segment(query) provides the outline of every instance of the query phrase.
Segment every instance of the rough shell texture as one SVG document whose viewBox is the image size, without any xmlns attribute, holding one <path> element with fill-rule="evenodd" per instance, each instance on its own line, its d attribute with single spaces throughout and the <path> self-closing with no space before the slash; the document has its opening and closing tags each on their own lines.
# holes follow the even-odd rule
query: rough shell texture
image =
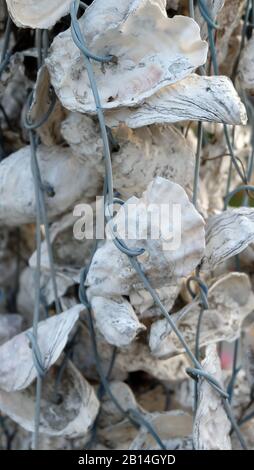
<svg viewBox="0 0 254 470">
<path fill-rule="evenodd" d="M 194 162 L 195 158 L 193 150 L 184 137 L 175 127 L 154 125 L 140 129 L 132 130 L 123 124 L 112 130 L 112 134 L 115 141 L 115 149 L 112 153 L 112 167 L 114 178 L 114 187 L 122 196 L 127 197 L 134 195 L 140 196 L 150 182 L 154 177 L 159 176 L 169 179 L 181 185 L 190 194 L 193 184 Z M 105 172 L 103 156 L 103 147 L 98 125 L 91 117 L 77 113 L 71 113 L 62 125 L 62 134 L 76 156 L 85 161 L 89 160 L 93 164 L 102 176 Z"/>
<path fill-rule="evenodd" d="M 91 299 L 91 304 L 97 327 L 108 343 L 120 347 L 126 346 L 134 340 L 139 332 L 146 329 L 145 326 L 140 323 L 130 303 L 122 297 L 115 297 L 110 299 L 103 297 L 96 296 Z"/>
<path fill-rule="evenodd" d="M 241 340 L 242 348 L 242 359 L 243 365 L 249 384 L 252 390 L 254 387 L 254 328 L 253 317 L 250 319 L 252 320 L 250 324 L 244 325 L 242 333 L 242 342 Z"/>
<path fill-rule="evenodd" d="M 195 74 L 191 74 L 190 76 L 172 85 L 166 87 L 159 91 L 149 98 L 145 99 L 141 106 L 135 108 L 119 109 L 106 114 L 106 118 L 108 126 L 116 126 L 120 123 L 124 123 L 131 128 L 136 128 L 155 123 L 173 123 L 188 120 L 218 122 L 235 125 L 238 124 L 245 124 L 247 120 L 246 112 L 245 108 L 232 84 L 231 80 L 227 77 L 222 76 L 212 77 L 199 76 Z"/>
<path fill-rule="evenodd" d="M 21 333 L 2 345 L 0 349 L 1 364 L 0 365 L 0 389 L 9 392 L 21 390 L 29 386 L 37 375 L 33 360 L 32 353 L 26 333 L 33 330 L 31 329 Z M 83 309 L 83 305 L 78 305 L 73 308 L 63 313 L 40 322 L 38 326 L 38 343 L 44 363 L 44 366 L 47 370 L 57 360 L 66 344 L 69 334 L 79 316 L 79 314 Z"/>
<path fill-rule="evenodd" d="M 62 16 L 66 15 L 69 11 L 72 0 L 6 0 L 8 9 L 11 16 L 15 24 L 20 27 L 26 27 L 42 29 L 46 29 L 52 27 Z"/>
<path fill-rule="evenodd" d="M 211 270 L 219 264 L 243 251 L 248 245 L 254 241 L 254 209 L 244 207 L 236 209 L 229 209 L 220 214 L 215 215 L 209 218 L 206 227 L 206 246 L 205 255 L 202 261 L 202 270 Z"/>
<path fill-rule="evenodd" d="M 193 435 L 194 448 L 197 450 L 231 450 L 231 443 L 230 436 L 231 424 L 223 407 L 221 396 L 210 385 L 205 379 L 201 378 L 200 380 L 198 406 L 194 422 Z M 211 374 L 220 384 L 222 381 L 222 373 L 220 364 L 220 360 L 217 353 L 216 345 L 209 345 L 206 350 L 206 357 L 202 364 L 205 371 Z"/>
<path fill-rule="evenodd" d="M 178 16 L 169 19 L 160 5 L 152 0 L 134 0 L 129 3 L 128 10 L 117 25 L 113 23 L 111 27 L 105 29 L 102 24 L 102 30 L 92 37 L 86 27 L 89 19 L 85 13 L 79 21 L 80 27 L 87 39 L 87 45 L 95 54 L 104 55 L 114 55 L 118 59 L 117 64 L 112 63 L 104 64 L 103 69 L 99 63 L 94 63 L 93 67 L 103 109 L 110 109 L 121 106 L 134 106 L 163 87 L 183 79 L 199 66 L 205 63 L 207 54 L 207 42 L 201 41 L 199 28 L 196 22 L 188 17 Z M 75 111 L 95 113 L 96 110 L 92 93 L 81 53 L 73 43 L 69 29 L 56 37 L 52 45 L 47 63 L 50 72 L 52 83 L 60 100 L 66 108 Z M 104 4 L 104 0 L 97 3 L 99 9 Z M 95 15 L 94 20 L 98 21 Z"/>
<path fill-rule="evenodd" d="M 100 179 L 94 168 L 89 167 L 89 163 L 85 164 L 70 154 L 69 150 L 58 146 L 50 147 L 40 146 L 38 149 L 38 160 L 41 171 L 42 181 L 45 186 L 52 188 L 54 195 L 52 198 L 45 194 L 47 213 L 49 218 L 60 214 L 67 210 L 83 193 L 87 196 L 95 196 L 100 180 Z M 31 157 L 29 145 L 14 153 L 0 163 L 0 222 L 4 225 L 16 225 L 35 221 L 36 211 L 35 193 L 30 161 Z"/>
<path fill-rule="evenodd" d="M 155 288 L 170 283 L 176 278 L 187 276 L 198 264 L 204 254 L 204 221 L 189 200 L 184 190 L 180 186 L 158 176 L 152 181 L 141 199 L 131 198 L 122 206 L 114 220 L 120 238 L 125 239 L 129 248 L 144 247 L 146 252 L 138 257 L 143 269 Z M 87 284 L 90 288 L 91 295 L 127 295 L 132 288 L 143 288 L 143 284 L 139 280 L 126 255 L 120 252 L 111 239 L 107 241 L 95 252 L 87 277 Z M 161 217 L 161 224 L 158 215 L 163 203 L 168 212 Z M 148 218 L 148 211 L 152 214 Z M 128 223 L 126 225 L 126 214 Z M 139 226 L 139 233 L 136 232 Z"/>
<path fill-rule="evenodd" d="M 1 313 L 0 316 L 0 345 L 4 343 L 19 333 L 20 333 L 23 320 L 22 316 L 17 314 L 9 314 Z"/>
<path fill-rule="evenodd" d="M 250 91 L 253 95 L 254 91 L 254 79 L 253 75 L 254 59 L 254 38 L 252 37 L 245 46 L 242 52 L 242 53 L 239 65 L 239 77 L 240 83 L 243 89 Z"/>
<path fill-rule="evenodd" d="M 130 299 L 130 302 L 137 314 L 144 318 L 148 317 L 161 316 L 161 310 L 157 307 L 148 291 L 144 289 L 138 290 L 132 290 L 129 295 Z M 168 311 L 170 311 L 180 291 L 181 285 L 181 281 L 180 281 L 174 285 L 167 285 L 160 288 L 156 289 L 156 291 L 162 303 Z"/>
<path fill-rule="evenodd" d="M 92 387 L 78 371 L 73 364 L 69 361 L 65 367 L 61 381 L 57 391 L 57 397 L 55 397 L 55 378 L 59 372 L 60 367 L 54 366 L 43 382 L 40 421 L 40 425 L 39 429 L 41 433 L 54 436 L 65 436 L 69 438 L 73 438 L 86 435 L 94 422 L 99 409 L 99 402 Z M 33 383 L 28 389 L 9 393 L 0 390 L 0 410 L 28 431 L 33 432 L 34 428 L 35 391 L 35 386 Z"/>
<path fill-rule="evenodd" d="M 208 299 L 209 305 L 209 309 L 204 311 L 202 318 L 200 337 L 200 347 L 221 341 L 226 341 L 231 342 L 240 336 L 241 327 L 244 320 L 252 311 L 254 307 L 254 296 L 252 292 L 250 281 L 247 275 L 243 273 L 231 273 L 218 279 L 209 290 Z M 184 349 L 169 325 L 166 319 L 155 321 L 151 327 L 149 343 L 151 351 L 156 357 L 169 357 L 184 352 Z M 178 325 L 182 334 L 190 347 L 194 349 L 200 309 L 197 303 L 187 305 L 182 311 L 172 314 L 172 318 Z"/>
</svg>

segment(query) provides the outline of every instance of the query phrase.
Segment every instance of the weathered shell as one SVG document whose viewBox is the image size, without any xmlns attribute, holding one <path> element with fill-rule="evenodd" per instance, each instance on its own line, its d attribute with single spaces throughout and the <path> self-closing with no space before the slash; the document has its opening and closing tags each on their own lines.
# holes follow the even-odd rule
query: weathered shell
<svg viewBox="0 0 254 470">
<path fill-rule="evenodd" d="M 69 12 L 70 6 L 73 0 L 40 0 L 38 3 L 38 0 L 6 0 L 7 6 L 10 14 L 15 24 L 20 27 L 26 27 L 42 29 L 46 29 L 52 27 L 61 17 L 65 15 Z"/>
<path fill-rule="evenodd" d="M 115 110 L 106 114 L 106 121 L 109 126 L 117 126 L 121 123 L 125 123 L 129 128 L 136 128 L 156 123 L 158 124 L 171 123 L 188 120 L 218 122 L 235 125 L 236 124 L 245 124 L 247 120 L 246 112 L 245 108 L 232 84 L 231 80 L 228 77 L 218 76 L 209 77 L 192 74 L 190 76 L 157 92 L 152 96 L 144 100 L 141 106 L 134 108 L 130 108 Z"/>
<path fill-rule="evenodd" d="M 39 431 L 44 434 L 55 436 L 65 436 L 69 438 L 75 438 L 86 435 L 94 422 L 99 409 L 99 402 L 93 389 L 91 386 L 70 361 L 68 361 L 63 373 L 61 381 L 57 389 L 57 397 L 56 395 L 55 379 L 59 371 L 60 367 L 54 366 L 43 381 Z M 35 391 L 35 385 L 33 384 L 27 389 L 10 393 L 0 390 L 0 410 L 31 433 L 34 431 L 34 413 L 36 396 Z"/>
<path fill-rule="evenodd" d="M 102 69 L 101 64 L 94 62 L 93 67 L 103 109 L 110 109 L 122 106 L 134 106 L 163 87 L 183 79 L 199 66 L 205 63 L 207 54 L 207 42 L 201 41 L 199 28 L 195 21 L 187 17 L 181 16 L 167 17 L 166 10 L 162 8 L 162 2 L 158 3 L 151 0 L 132 0 L 120 21 L 118 13 L 116 16 L 118 23 L 106 28 L 99 24 L 100 31 L 92 37 L 89 33 L 92 27 L 91 18 L 88 33 L 86 34 L 89 17 L 86 12 L 79 21 L 80 27 L 87 39 L 87 45 L 95 54 L 104 55 L 113 55 L 117 57 L 117 63 L 105 63 Z M 82 55 L 71 39 L 70 29 L 56 36 L 51 47 L 49 56 L 46 62 L 50 72 L 52 83 L 61 102 L 68 109 L 88 113 L 95 113 L 96 109 Z M 98 8 L 103 8 L 104 1 L 97 2 Z M 94 14 L 94 20 L 98 20 Z"/>
<path fill-rule="evenodd" d="M 37 154 L 43 184 L 51 187 L 54 193 L 53 198 L 45 194 L 45 198 L 48 216 L 51 218 L 62 213 L 84 194 L 88 197 L 97 194 L 100 179 L 95 169 L 90 167 L 89 163 L 85 164 L 73 156 L 68 149 L 57 146 L 51 147 L 39 146 Z M 31 160 L 30 147 L 27 146 L 14 153 L 0 163 L 0 222 L 4 225 L 16 225 L 35 221 L 36 211 L 35 193 L 30 161 Z"/>
<path fill-rule="evenodd" d="M 244 207 L 234 209 L 229 209 L 220 214 L 215 215 L 209 218 L 206 227 L 206 246 L 205 255 L 202 261 L 202 270 L 211 270 L 219 264 L 243 251 L 248 245 L 254 241 L 254 209 Z"/>
<path fill-rule="evenodd" d="M 0 347 L 0 389 L 9 392 L 21 390 L 29 386 L 37 375 L 33 360 L 31 347 L 29 345 L 29 340 L 26 334 L 30 329 L 14 337 Z M 83 309 L 83 305 L 77 305 L 61 314 L 54 316 L 42 321 L 38 325 L 38 343 L 44 363 L 44 367 L 47 369 L 57 360 L 66 344 L 69 334 L 79 316 L 79 314 Z"/>
<path fill-rule="evenodd" d="M 200 347 L 222 341 L 231 342 L 240 336 L 241 326 L 244 319 L 254 310 L 254 296 L 248 276 L 243 273 L 230 273 L 216 280 L 216 281 L 209 290 L 208 299 L 209 305 L 209 309 L 203 312 L 200 335 Z M 166 319 L 162 319 L 153 323 L 151 327 L 149 343 L 152 354 L 157 357 L 170 357 L 185 351 Z M 196 334 L 200 308 L 196 302 L 185 307 L 182 311 L 172 314 L 172 318 L 178 325 L 186 341 L 191 348 L 195 348 Z"/>
<path fill-rule="evenodd" d="M 19 333 L 20 333 L 23 320 L 21 315 L 15 314 L 9 314 L 1 313 L 0 316 L 0 345 L 4 343 Z"/>
<path fill-rule="evenodd" d="M 247 43 L 244 48 L 242 52 L 240 61 L 238 69 L 239 73 L 239 77 L 240 83 L 242 88 L 249 91 L 249 92 L 253 94 L 254 90 L 254 78 L 253 74 L 254 62 L 254 38 L 252 37 Z"/>
<path fill-rule="evenodd" d="M 200 378 L 199 393 L 198 406 L 195 418 L 193 432 L 193 438 L 194 448 L 197 450 L 231 450 L 231 443 L 230 436 L 231 424 L 222 405 L 222 399 L 218 392 L 214 390 L 208 382 L 204 378 Z M 206 350 L 206 357 L 202 364 L 204 370 L 209 373 L 220 383 L 222 383 L 222 373 L 219 359 L 216 348 L 216 345 L 209 345 Z"/>
<path fill-rule="evenodd" d="M 112 130 L 113 137 L 117 145 L 116 150 L 112 152 L 112 167 L 114 178 L 114 188 L 125 197 L 133 195 L 141 196 L 150 181 L 156 176 L 161 176 L 180 184 L 190 194 L 193 184 L 194 165 L 195 157 L 193 150 L 184 137 L 174 126 L 152 126 L 134 130 L 129 129 L 124 124 L 117 128 Z M 71 113 L 62 125 L 62 134 L 75 155 L 86 162 L 88 160 L 104 177 L 105 167 L 103 156 L 103 146 L 98 124 L 91 117 L 77 113 Z"/>
<path fill-rule="evenodd" d="M 160 308 L 156 306 L 149 292 L 143 288 L 139 290 L 131 290 L 129 294 L 130 302 L 137 314 L 145 318 L 148 317 L 160 316 L 161 314 Z M 160 288 L 156 289 L 156 291 L 162 303 L 168 311 L 170 311 L 180 291 L 181 285 L 180 281 L 174 285 L 166 285 Z"/>
<path fill-rule="evenodd" d="M 136 337 L 138 333 L 146 329 L 144 325 L 140 323 L 130 303 L 122 297 L 107 298 L 96 296 L 91 298 L 91 305 L 92 307 L 96 325 L 98 329 L 105 338 L 108 343 L 120 347 L 128 346 Z"/>
<path fill-rule="evenodd" d="M 246 324 L 249 319 L 249 324 L 244 325 L 243 328 L 241 341 L 242 347 L 242 360 L 244 369 L 251 389 L 254 389 L 254 329 L 253 316 L 246 320 Z"/>
<path fill-rule="evenodd" d="M 131 198 L 122 206 L 114 220 L 120 237 L 125 240 L 130 248 L 143 247 L 146 251 L 138 257 L 143 269 L 155 288 L 171 283 L 175 284 L 175 279 L 180 277 L 187 276 L 198 264 L 204 252 L 204 221 L 189 200 L 184 190 L 177 184 L 158 176 L 149 185 L 141 199 Z M 108 239 L 95 253 L 87 277 L 87 284 L 90 288 L 91 295 L 127 295 L 132 288 L 138 289 L 143 288 L 143 284 L 132 267 L 126 255 L 119 251 L 112 241 Z M 154 240 L 149 234 L 153 234 L 158 227 L 158 219 L 155 214 L 161 204 L 165 204 L 172 218 L 173 204 L 178 204 L 178 208 L 181 213 L 181 234 L 172 248 L 167 245 L 166 239 L 167 235 L 163 231 L 162 225 Z M 161 219 L 166 229 L 173 229 L 172 219 L 166 221 L 166 217 Z M 125 230 L 125 218 L 128 213 L 128 234 Z M 147 217 L 147 211 L 154 211 L 155 217 Z M 139 226 L 140 239 L 137 239 L 136 227 Z M 133 211 L 133 205 L 137 210 Z M 126 232 L 128 236 L 126 241 Z"/>
</svg>

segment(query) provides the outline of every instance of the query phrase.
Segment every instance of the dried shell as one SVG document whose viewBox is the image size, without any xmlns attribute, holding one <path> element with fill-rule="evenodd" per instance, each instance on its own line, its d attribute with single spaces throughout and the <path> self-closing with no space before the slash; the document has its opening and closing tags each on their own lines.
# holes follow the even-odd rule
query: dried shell
<svg viewBox="0 0 254 470">
<path fill-rule="evenodd" d="M 10 14 L 15 24 L 20 27 L 26 27 L 42 29 L 46 29 L 52 27 L 62 16 L 66 15 L 69 11 L 72 0 L 48 0 L 40 2 L 36 0 L 6 0 L 7 6 Z"/>
<path fill-rule="evenodd" d="M 254 209 L 244 207 L 236 209 L 229 209 L 220 214 L 212 216 L 208 220 L 206 228 L 206 246 L 205 255 L 202 261 L 202 270 L 211 270 L 219 264 L 243 251 L 248 245 L 254 241 Z"/>
<path fill-rule="evenodd" d="M 0 314 L 0 345 L 4 343 L 19 333 L 20 333 L 23 319 L 21 315 L 15 314 L 2 314 L 4 313 Z"/>
<path fill-rule="evenodd" d="M 209 309 L 203 312 L 200 336 L 200 346 L 203 346 L 221 341 L 232 341 L 239 337 L 242 323 L 246 316 L 250 314 L 254 307 L 254 296 L 248 276 L 243 273 L 231 273 L 218 279 L 209 290 L 208 299 L 209 305 Z M 149 345 L 154 356 L 159 357 L 170 357 L 185 351 L 166 319 L 161 319 L 152 324 L 150 334 Z M 172 318 L 178 325 L 186 341 L 191 348 L 195 348 L 196 333 L 200 309 L 197 303 L 193 303 L 186 306 L 182 311 L 172 314 Z"/>
<path fill-rule="evenodd" d="M 223 407 L 221 397 L 203 377 L 200 380 L 198 406 L 194 421 L 193 438 L 194 446 L 196 450 L 231 450 L 231 443 L 230 436 L 231 424 Z M 220 383 L 222 382 L 222 373 L 219 358 L 216 349 L 216 345 L 211 345 L 207 347 L 206 353 L 206 357 L 202 364 L 205 371 L 209 373 Z"/>
<path fill-rule="evenodd" d="M 244 368 L 250 386 L 254 391 L 254 326 L 253 319 L 252 317 L 252 321 L 249 325 L 244 325 L 242 333 L 242 360 Z"/>
<path fill-rule="evenodd" d="M 247 120 L 246 110 L 237 93 L 229 77 L 219 76 L 208 77 L 191 74 L 191 75 L 175 84 L 164 88 L 149 98 L 143 101 L 140 107 L 116 110 L 106 114 L 106 118 L 108 126 L 117 126 L 121 123 L 125 123 L 129 128 L 136 128 L 156 123 L 158 124 L 171 123 L 188 120 L 216 122 L 220 122 L 233 125 L 238 124 L 246 124 Z"/>
<path fill-rule="evenodd" d="M 204 221 L 189 200 L 184 190 L 180 186 L 158 176 L 152 181 L 141 199 L 131 198 L 122 206 L 115 219 L 119 235 L 122 239 L 126 239 L 125 224 L 127 212 L 128 214 L 128 235 L 127 244 L 130 248 L 139 247 L 145 248 L 146 252 L 138 257 L 144 272 L 149 278 L 155 288 L 171 283 L 175 284 L 175 278 L 186 276 L 197 266 L 204 250 Z M 111 240 L 107 240 L 95 253 L 87 277 L 87 283 L 90 287 L 91 295 L 127 295 L 133 287 L 137 289 L 143 288 L 143 284 L 139 280 L 126 255 L 120 252 Z M 177 239 L 177 246 L 172 247 L 171 251 L 165 241 L 167 236 L 163 235 L 163 227 L 157 233 L 158 239 L 147 238 L 147 234 L 153 234 L 158 222 L 157 217 L 147 217 L 146 212 L 151 209 L 156 211 L 160 204 L 165 204 L 169 211 L 172 218 L 172 204 L 177 204 L 181 214 L 181 239 Z M 167 229 L 173 226 L 171 220 L 166 222 L 166 217 L 161 219 Z M 141 237 L 137 241 L 136 227 L 139 226 Z M 128 206 L 138 209 L 125 211 Z"/>
<path fill-rule="evenodd" d="M 0 355 L 1 359 L 0 366 L 0 389 L 9 392 L 21 390 L 29 386 L 37 375 L 37 372 L 33 362 L 32 351 L 29 345 L 29 340 L 26 334 L 30 329 L 16 336 L 0 347 Z M 74 307 L 59 315 L 51 317 L 44 321 L 41 321 L 38 326 L 38 343 L 41 353 L 42 359 L 44 359 L 44 366 L 47 370 L 57 360 L 66 344 L 69 334 L 79 316 L 79 314 L 83 309 L 83 305 L 77 305 Z"/>
<path fill-rule="evenodd" d="M 254 79 L 253 75 L 254 59 L 254 38 L 252 37 L 245 46 L 242 52 L 241 58 L 238 69 L 239 71 L 239 77 L 240 83 L 243 89 L 250 91 L 250 93 L 254 94 Z"/>
<path fill-rule="evenodd" d="M 160 308 L 156 306 L 149 292 L 143 288 L 139 290 L 131 290 L 129 295 L 131 304 L 136 312 L 143 317 L 149 317 L 160 316 L 161 314 Z M 166 285 L 160 288 L 156 289 L 156 291 L 162 303 L 167 310 L 170 311 L 180 291 L 181 284 L 180 282 L 175 285 Z"/>
<path fill-rule="evenodd" d="M 96 81 L 100 94 L 103 109 L 110 109 L 122 106 L 134 106 L 163 87 L 183 79 L 199 66 L 205 63 L 207 54 L 207 43 L 200 40 L 199 28 L 196 22 L 188 17 L 180 16 L 168 18 L 162 4 L 151 0 L 132 0 L 121 21 L 116 17 L 119 23 L 105 29 L 99 24 L 103 29 L 92 37 L 89 33 L 92 27 L 91 17 L 87 35 L 88 16 L 86 12 L 79 21 L 80 27 L 87 39 L 88 48 L 96 54 L 103 55 L 113 55 L 117 57 L 117 64 L 105 63 L 102 69 L 101 64 L 94 62 L 93 67 Z M 95 113 L 96 109 L 82 55 L 71 39 L 70 29 L 56 36 L 52 44 L 49 56 L 46 62 L 50 72 L 52 83 L 60 100 L 67 109 L 88 113 Z M 103 0 L 95 4 L 103 8 Z M 98 19 L 94 16 L 94 21 Z"/>
</svg>

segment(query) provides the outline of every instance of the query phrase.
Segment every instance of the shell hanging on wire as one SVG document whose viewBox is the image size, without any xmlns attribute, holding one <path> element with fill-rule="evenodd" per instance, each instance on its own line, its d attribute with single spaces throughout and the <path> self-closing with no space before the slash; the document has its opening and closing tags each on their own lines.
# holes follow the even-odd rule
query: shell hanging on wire
<svg viewBox="0 0 254 470">
<path fill-rule="evenodd" d="M 48 29 L 54 26 L 56 22 L 69 12 L 70 6 L 73 0 L 6 0 L 8 10 L 13 21 L 19 27 L 26 27 L 42 29 Z"/>
</svg>

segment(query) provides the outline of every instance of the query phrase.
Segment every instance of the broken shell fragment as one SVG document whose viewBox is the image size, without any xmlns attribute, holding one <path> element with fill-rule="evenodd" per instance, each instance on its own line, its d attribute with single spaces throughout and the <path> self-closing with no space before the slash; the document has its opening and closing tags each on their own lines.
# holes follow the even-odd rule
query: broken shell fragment
<svg viewBox="0 0 254 470">
<path fill-rule="evenodd" d="M 38 2 L 37 0 L 6 0 L 8 10 L 15 24 L 19 27 L 26 27 L 42 29 L 47 29 L 52 27 L 61 17 L 65 15 L 69 12 L 70 6 L 73 0 L 43 0 Z"/>
<path fill-rule="evenodd" d="M 187 76 L 198 67 L 205 63 L 207 54 L 207 42 L 201 41 L 199 27 L 194 20 L 184 16 L 167 17 L 166 11 L 162 4 L 151 0 L 132 0 L 129 4 L 128 10 L 117 25 L 102 30 L 92 38 L 90 34 L 86 35 L 86 26 L 90 18 L 85 12 L 79 21 L 80 28 L 87 40 L 87 46 L 93 53 L 102 56 L 112 55 L 117 57 L 117 63 L 105 63 L 102 68 L 100 63 L 94 62 L 93 68 L 97 85 L 100 92 L 100 96 L 103 109 L 111 109 L 124 106 L 135 106 L 154 93 L 167 85 L 175 83 Z M 60 100 L 67 109 L 88 113 L 95 113 L 96 109 L 83 58 L 81 53 L 71 39 L 71 33 L 70 29 L 56 36 L 51 46 L 49 56 L 46 61 L 51 77 L 51 81 Z M 96 3 L 98 7 L 104 8 L 104 0 Z M 89 23 L 88 32 L 93 26 Z"/>
<path fill-rule="evenodd" d="M 131 290 L 129 295 L 130 299 L 130 302 L 137 314 L 145 318 L 149 317 L 160 316 L 161 314 L 159 307 L 157 307 L 152 298 L 150 293 L 146 289 L 135 290 Z M 167 310 L 170 311 L 180 291 L 181 285 L 180 281 L 175 285 L 169 284 L 157 289 L 155 289 L 162 303 Z"/>
<path fill-rule="evenodd" d="M 140 323 L 130 303 L 122 297 L 107 298 L 96 296 L 91 298 L 91 304 L 95 320 L 96 326 L 108 343 L 119 347 L 123 347 L 128 345 L 135 339 L 139 332 L 143 331 L 147 328 L 141 323 Z"/>
<path fill-rule="evenodd" d="M 225 410 L 222 404 L 222 399 L 219 393 L 212 388 L 208 381 L 201 377 L 200 379 L 198 403 L 197 411 L 195 417 L 193 432 L 193 438 L 194 448 L 197 450 L 231 450 L 231 441 L 230 436 L 231 424 L 228 418 Z M 222 374 L 220 362 L 215 345 L 211 345 L 206 348 L 206 357 L 202 364 L 204 371 L 212 375 L 219 383 L 222 383 Z"/>
<path fill-rule="evenodd" d="M 245 107 L 241 101 L 230 79 L 224 76 L 218 76 L 208 77 L 191 74 L 190 76 L 172 85 L 166 87 L 157 92 L 152 96 L 144 100 L 141 106 L 134 108 L 126 108 L 116 110 L 106 113 L 106 122 L 110 127 L 117 126 L 121 123 L 125 123 L 129 128 L 136 128 L 156 123 L 158 124 L 171 123 L 188 120 L 201 121 L 216 122 L 235 125 L 238 124 L 246 124 L 247 118 Z"/>
<path fill-rule="evenodd" d="M 203 219 L 189 200 L 183 188 L 177 184 L 157 176 L 150 184 L 140 199 L 134 197 L 129 199 L 121 208 L 114 219 L 115 226 L 121 239 L 126 241 L 127 246 L 131 248 L 144 248 L 145 252 L 138 257 L 144 272 L 156 288 L 169 283 L 175 283 L 175 279 L 186 276 L 199 264 L 204 252 L 204 223 Z M 128 295 L 132 288 L 138 289 L 143 288 L 143 284 L 139 279 L 135 271 L 131 266 L 127 256 L 118 250 L 112 240 L 108 239 L 95 253 L 87 277 L 87 284 L 90 290 L 90 295 Z M 164 206 L 165 210 L 163 217 L 159 213 Z M 107 236 L 111 237 L 109 230 Z"/>
<path fill-rule="evenodd" d="M 217 279 L 209 290 L 208 299 L 209 309 L 203 311 L 199 341 L 200 347 L 222 341 L 230 342 L 239 338 L 243 321 L 252 311 L 254 306 L 254 296 L 249 278 L 245 273 L 230 273 Z M 171 328 L 166 319 L 161 319 L 152 324 L 150 332 L 149 344 L 152 354 L 156 357 L 162 358 L 171 357 L 177 354 L 184 352 L 184 348 Z M 178 326 L 186 341 L 190 347 L 194 349 L 196 338 L 196 334 L 199 318 L 200 308 L 197 302 L 192 303 L 194 304 L 189 304 L 180 311 L 171 315 L 172 319 Z"/>
<path fill-rule="evenodd" d="M 81 437 L 86 435 L 94 422 L 99 409 L 99 402 L 93 389 L 72 363 L 68 361 L 64 369 L 60 384 L 56 388 L 56 378 L 60 371 L 60 366 L 54 365 L 47 375 L 43 382 L 39 431 L 43 434 L 54 436 L 65 436 L 69 438 Z M 34 413 L 36 396 L 35 389 L 35 383 L 25 390 L 8 393 L 0 390 L 0 410 L 31 433 L 34 431 Z"/>
<path fill-rule="evenodd" d="M 24 389 L 30 385 L 37 375 L 37 372 L 33 360 L 32 352 L 27 335 L 28 332 L 32 332 L 32 328 L 14 337 L 0 347 L 0 389 L 7 392 L 11 392 Z M 49 369 L 57 360 L 65 346 L 69 334 L 77 320 L 80 313 L 84 308 L 82 305 L 77 305 L 61 314 L 54 316 L 42 321 L 38 325 L 38 343 L 45 369 Z"/>
</svg>

